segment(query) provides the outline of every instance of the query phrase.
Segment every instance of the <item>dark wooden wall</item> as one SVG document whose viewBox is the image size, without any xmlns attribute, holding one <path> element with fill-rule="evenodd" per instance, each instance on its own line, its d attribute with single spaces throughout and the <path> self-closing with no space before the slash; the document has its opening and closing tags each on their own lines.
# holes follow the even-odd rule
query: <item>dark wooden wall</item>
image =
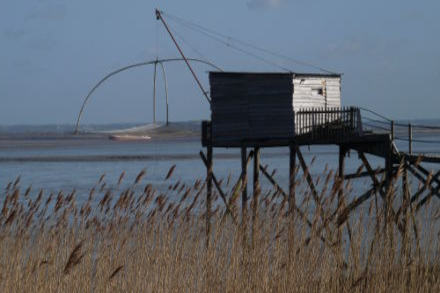
<svg viewBox="0 0 440 293">
<path fill-rule="evenodd" d="M 212 139 L 214 145 L 237 142 L 245 140 L 258 140 L 263 139 L 294 138 L 294 118 L 292 101 L 293 91 L 293 75 L 289 73 L 241 73 L 219 72 L 210 72 L 209 78 L 211 89 L 211 103 Z"/>
</svg>

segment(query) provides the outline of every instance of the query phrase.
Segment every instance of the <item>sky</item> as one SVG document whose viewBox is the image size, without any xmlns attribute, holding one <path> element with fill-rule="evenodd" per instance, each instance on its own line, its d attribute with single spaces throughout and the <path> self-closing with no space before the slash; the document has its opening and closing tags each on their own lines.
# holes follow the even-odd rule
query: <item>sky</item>
<svg viewBox="0 0 440 293">
<path fill-rule="evenodd" d="M 225 70 L 236 71 L 278 71 L 282 69 L 231 48 L 188 28 L 175 20 L 175 16 L 259 47 L 331 70 L 342 73 L 342 104 L 369 108 L 394 119 L 419 119 L 440 118 L 440 21 L 438 17 L 440 1 L 372 0 L 367 1 L 349 0 L 227 0 L 217 1 L 195 0 L 176 1 L 64 0 L 1 0 L 0 8 L 0 125 L 27 124 L 73 124 L 85 97 L 91 88 L 108 73 L 126 65 L 162 58 L 178 57 L 178 53 L 162 24 L 156 20 L 153 10 L 157 7 L 166 13 L 165 17 L 187 57 L 200 58 L 211 62 Z M 108 80 L 94 93 L 83 114 L 83 123 L 152 122 L 153 66 L 145 66 L 121 73 Z M 165 63 L 169 90 L 170 120 L 174 121 L 206 119 L 210 116 L 209 106 L 183 62 Z M 262 54 L 265 59 L 296 72 L 315 70 L 288 60 Z M 163 80 L 158 74 L 157 87 L 158 94 L 157 120 L 165 120 Z M 209 89 L 208 76 L 209 66 L 194 63 L 194 68 L 205 88 Z"/>
</svg>

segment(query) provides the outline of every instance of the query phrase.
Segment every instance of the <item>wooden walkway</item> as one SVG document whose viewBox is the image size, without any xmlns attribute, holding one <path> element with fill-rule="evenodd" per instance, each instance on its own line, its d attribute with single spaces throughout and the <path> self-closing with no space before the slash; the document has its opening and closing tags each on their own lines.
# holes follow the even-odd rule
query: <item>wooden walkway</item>
<svg viewBox="0 0 440 293">
<path fill-rule="evenodd" d="M 353 211 L 368 200 L 378 194 L 383 202 L 386 223 L 394 223 L 401 235 L 407 233 L 408 222 L 407 217 L 409 210 L 417 212 L 433 197 L 440 198 L 440 169 L 435 172 L 429 170 L 423 163 L 440 163 L 440 157 L 430 155 L 413 153 L 412 149 L 411 132 L 409 132 L 409 152 L 399 151 L 395 143 L 392 121 L 390 131 L 380 132 L 368 131 L 363 128 L 360 109 L 351 107 L 340 109 L 309 109 L 295 112 L 295 137 L 290 139 L 275 137 L 257 140 L 246 139 L 229 143 L 213 144 L 210 122 L 206 121 L 202 123 L 202 145 L 207 147 L 206 156 L 202 151 L 200 154 L 207 169 L 207 235 L 210 230 L 210 214 L 213 183 L 221 196 L 228 212 L 232 217 L 234 222 L 238 222 L 238 216 L 228 205 L 228 194 L 223 191 L 214 174 L 213 167 L 213 147 L 233 147 L 241 149 L 242 170 L 230 196 L 234 195 L 240 191 L 242 195 L 242 217 L 246 217 L 248 197 L 247 184 L 241 184 L 247 181 L 248 175 L 247 170 L 250 162 L 254 160 L 253 181 L 253 191 L 254 203 L 258 202 L 259 190 L 259 174 L 261 173 L 287 201 L 289 206 L 289 212 L 295 212 L 305 223 L 311 227 L 312 220 L 307 217 L 307 213 L 296 204 L 295 197 L 296 176 L 299 168 L 303 171 L 303 175 L 310 189 L 316 208 L 321 207 L 322 199 L 299 147 L 307 145 L 337 145 L 339 149 L 339 164 L 337 172 L 338 190 L 338 204 L 336 210 L 326 218 L 322 219 L 323 227 L 333 220 L 339 227 L 345 224 Z M 260 161 L 260 148 L 288 146 L 290 151 L 289 162 L 289 188 L 286 192 Z M 371 178 L 372 185 L 363 193 L 347 202 L 343 195 L 344 191 L 344 180 L 351 180 L 364 177 Z M 350 151 L 358 154 L 361 163 L 355 174 L 345 174 L 345 158 Z M 373 155 L 384 159 L 384 164 L 382 168 L 373 169 L 366 155 Z M 400 196 L 393 196 L 393 189 L 398 180 L 402 181 L 403 191 Z M 409 174 L 420 183 L 414 193 L 409 181 Z M 252 214 L 257 210 L 253 207 Z M 322 241 L 327 241 L 320 235 Z"/>
</svg>

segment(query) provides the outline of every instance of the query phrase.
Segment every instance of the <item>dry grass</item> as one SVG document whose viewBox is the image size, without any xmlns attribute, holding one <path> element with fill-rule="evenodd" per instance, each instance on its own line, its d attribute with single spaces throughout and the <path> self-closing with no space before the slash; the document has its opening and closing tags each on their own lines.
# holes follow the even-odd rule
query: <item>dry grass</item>
<svg viewBox="0 0 440 293">
<path fill-rule="evenodd" d="M 404 227 L 402 234 L 393 222 L 385 223 L 380 197 L 374 197 L 355 215 L 351 215 L 342 226 L 338 226 L 338 217 L 332 217 L 337 211 L 337 199 L 340 185 L 330 172 L 323 178 L 324 190 L 319 196 L 319 209 L 310 193 L 298 191 L 298 204 L 303 211 L 307 211 L 308 221 L 301 217 L 298 212 L 288 213 L 288 201 L 275 191 L 260 194 L 256 217 L 245 217 L 241 225 L 235 225 L 219 200 L 214 201 L 210 244 L 207 249 L 205 235 L 206 223 L 204 214 L 205 184 L 198 179 L 192 186 L 170 181 L 167 194 L 160 193 L 149 184 L 141 185 L 149 178 L 143 170 L 128 189 L 120 190 L 124 172 L 116 186 L 111 187 L 105 184 L 103 175 L 91 190 L 87 201 L 78 203 L 74 191 L 68 194 L 61 192 L 55 195 L 32 191 L 28 188 L 21 192 L 19 179 L 6 187 L 0 218 L 0 292 L 182 292 L 220 291 L 225 292 L 403 292 L 416 291 L 435 292 L 440 290 L 437 217 L 432 203 L 418 215 L 411 212 L 399 214 L 398 222 Z M 234 213 L 240 211 L 234 194 L 227 199 Z M 391 189 L 390 196 L 394 205 L 398 205 L 400 194 Z M 165 178 L 169 181 L 174 169 L 174 165 Z M 341 197 L 341 203 L 350 201 Z"/>
</svg>

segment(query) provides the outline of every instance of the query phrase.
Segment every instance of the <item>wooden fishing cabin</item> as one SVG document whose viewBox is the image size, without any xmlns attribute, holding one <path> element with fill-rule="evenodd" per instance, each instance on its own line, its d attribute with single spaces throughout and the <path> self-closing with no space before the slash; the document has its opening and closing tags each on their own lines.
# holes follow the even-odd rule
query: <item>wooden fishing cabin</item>
<svg viewBox="0 0 440 293">
<path fill-rule="evenodd" d="M 351 212 L 378 192 L 385 206 L 390 203 L 388 191 L 400 173 L 399 169 L 403 170 L 402 184 L 405 190 L 404 197 L 397 212 L 391 207 L 386 208 L 387 218 L 393 221 L 402 234 L 405 230 L 405 222 L 402 217 L 408 210 L 410 204 L 415 204 L 417 210 L 433 196 L 440 197 L 440 170 L 433 177 L 420 162 L 440 163 L 440 158 L 436 157 L 412 153 L 412 140 L 411 125 L 409 125 L 409 153 L 399 151 L 394 142 L 394 121 L 391 121 L 389 131 L 375 132 L 363 127 L 360 107 L 341 107 L 341 74 L 280 73 L 226 72 L 209 72 L 211 113 L 211 121 L 202 121 L 202 145 L 207 148 L 207 153 L 200 152 L 201 157 L 207 168 L 207 235 L 209 235 L 212 188 L 214 184 L 231 216 L 236 221 L 236 216 L 228 205 L 227 198 L 213 172 L 213 149 L 219 147 L 240 148 L 242 172 L 232 191 L 234 195 L 241 187 L 242 199 L 242 217 L 246 216 L 248 196 L 247 184 L 239 184 L 247 181 L 248 176 L 247 172 L 249 163 L 253 160 L 253 191 L 254 203 L 258 203 L 258 198 L 260 191 L 259 175 L 263 174 L 279 193 L 288 200 L 290 212 L 298 214 L 307 223 L 311 223 L 306 214 L 296 205 L 295 192 L 297 170 L 296 163 L 297 158 L 317 207 L 321 205 L 319 194 L 300 149 L 304 145 L 337 145 L 339 149 L 339 165 L 337 175 L 341 183 L 338 193 L 338 207 L 344 207 L 336 212 L 327 221 L 336 221 L 338 225 L 343 225 Z M 289 189 L 286 193 L 260 160 L 260 148 L 289 146 Z M 363 194 L 347 203 L 342 204 L 344 180 L 370 176 L 373 185 Z M 346 155 L 352 151 L 357 152 L 362 163 L 356 174 L 344 174 L 344 164 Z M 424 186 L 411 196 L 407 171 L 411 172 Z M 372 155 L 384 158 L 384 167 L 374 171 L 365 155 Z M 428 184 L 430 193 L 420 198 L 427 189 Z M 380 180 L 379 174 L 385 174 L 385 181 Z M 257 207 L 252 208 L 254 214 Z"/>
</svg>

